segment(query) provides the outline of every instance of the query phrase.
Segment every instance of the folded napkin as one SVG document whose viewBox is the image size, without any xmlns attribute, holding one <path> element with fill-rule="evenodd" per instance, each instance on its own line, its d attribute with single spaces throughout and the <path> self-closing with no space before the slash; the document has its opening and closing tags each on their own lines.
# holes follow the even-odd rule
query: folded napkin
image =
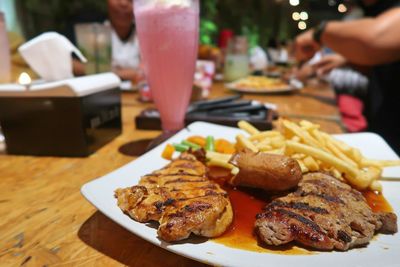
<svg viewBox="0 0 400 267">
<path fill-rule="evenodd" d="M 19 47 L 19 52 L 31 68 L 42 78 L 48 81 L 52 81 L 73 78 L 72 60 L 71 53 L 74 52 L 79 59 L 84 62 L 88 62 L 86 59 L 81 53 L 66 37 L 55 32 L 48 32 L 42 34 Z"/>
<path fill-rule="evenodd" d="M 365 130 L 367 127 L 367 122 L 362 112 L 363 112 L 364 106 L 363 102 L 359 99 L 351 95 L 344 94 L 340 94 L 338 97 L 338 104 L 339 110 L 342 116 L 342 120 L 345 126 L 349 132 L 359 132 Z"/>
<path fill-rule="evenodd" d="M 88 75 L 80 77 L 68 79 L 49 82 L 38 81 L 31 84 L 28 91 L 26 86 L 18 84 L 0 84 L 0 98 L 3 97 L 81 97 L 118 87 L 120 86 L 121 81 L 119 77 L 113 73 L 109 72 L 110 73 L 104 73 L 92 75 Z"/>
</svg>

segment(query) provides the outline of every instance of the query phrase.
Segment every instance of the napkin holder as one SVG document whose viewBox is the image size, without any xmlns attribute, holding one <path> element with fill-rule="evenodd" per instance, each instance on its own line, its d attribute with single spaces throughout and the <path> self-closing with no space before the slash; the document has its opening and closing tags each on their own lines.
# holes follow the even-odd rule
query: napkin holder
<svg viewBox="0 0 400 267">
<path fill-rule="evenodd" d="M 79 157 L 87 156 L 110 141 L 121 133 L 121 99 L 119 87 L 120 79 L 112 73 L 105 73 L 53 82 L 33 84 L 28 87 L 16 84 L 0 85 L 0 123 L 5 139 L 8 154 L 23 155 Z"/>
</svg>

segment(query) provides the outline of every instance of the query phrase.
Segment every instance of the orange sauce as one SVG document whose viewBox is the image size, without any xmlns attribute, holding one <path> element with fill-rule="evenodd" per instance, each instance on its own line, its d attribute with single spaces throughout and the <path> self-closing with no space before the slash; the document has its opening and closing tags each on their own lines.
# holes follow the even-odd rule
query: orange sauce
<svg viewBox="0 0 400 267">
<path fill-rule="evenodd" d="M 211 167 L 209 172 L 212 179 L 219 183 L 228 193 L 234 212 L 234 219 L 228 230 L 220 237 L 211 240 L 215 242 L 229 247 L 258 252 L 265 253 L 272 253 L 290 255 L 303 255 L 314 254 L 315 252 L 292 245 L 281 246 L 277 247 L 263 245 L 258 243 L 257 238 L 254 233 L 254 224 L 256 219 L 256 215 L 261 212 L 263 208 L 268 202 L 268 195 L 261 190 L 251 189 L 236 188 L 226 185 L 226 181 L 232 178 L 229 171 L 225 169 L 216 167 Z M 392 211 L 392 208 L 382 194 L 378 194 L 374 192 L 362 192 L 373 212 L 384 211 Z"/>
<path fill-rule="evenodd" d="M 228 192 L 233 209 L 234 215 L 234 219 L 228 230 L 220 237 L 211 240 L 215 242 L 229 247 L 252 251 L 259 252 L 283 254 L 290 254 L 297 255 L 312 254 L 313 252 L 294 246 L 285 246 L 275 247 L 262 245 L 257 242 L 257 238 L 254 233 L 254 224 L 256 219 L 256 215 L 261 212 L 263 207 L 268 203 L 267 195 L 263 191 L 259 190 L 237 189 L 223 183 L 231 178 L 230 172 L 225 169 L 215 167 L 211 167 L 210 172 L 210 176 L 223 186 L 222 187 Z"/>
<path fill-rule="evenodd" d="M 368 204 L 374 212 L 393 212 L 393 209 L 383 195 L 380 193 L 375 192 L 371 191 L 367 191 L 363 192 L 363 194 L 366 199 Z"/>
</svg>

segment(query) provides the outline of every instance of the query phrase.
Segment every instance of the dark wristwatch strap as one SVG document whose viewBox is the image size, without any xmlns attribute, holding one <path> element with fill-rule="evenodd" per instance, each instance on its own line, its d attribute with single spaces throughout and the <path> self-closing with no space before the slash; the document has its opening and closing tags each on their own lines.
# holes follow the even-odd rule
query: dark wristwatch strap
<svg viewBox="0 0 400 267">
<path fill-rule="evenodd" d="M 322 21 L 314 30 L 313 37 L 314 41 L 315 41 L 320 44 L 321 44 L 321 38 L 324 31 L 326 27 L 327 23 L 327 21 Z"/>
</svg>

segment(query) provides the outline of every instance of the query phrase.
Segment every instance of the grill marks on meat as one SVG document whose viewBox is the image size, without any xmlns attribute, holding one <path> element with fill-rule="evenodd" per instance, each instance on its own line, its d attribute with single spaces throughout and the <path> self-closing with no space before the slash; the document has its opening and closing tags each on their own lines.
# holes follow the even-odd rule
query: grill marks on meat
<svg viewBox="0 0 400 267">
<path fill-rule="evenodd" d="M 362 194 L 349 186 L 328 175 L 320 173 L 311 173 L 303 176 L 297 191 L 284 197 L 277 198 L 265 207 L 262 213 L 258 214 L 255 225 L 256 232 L 261 240 L 269 245 L 280 245 L 295 241 L 308 247 L 312 247 L 321 250 L 347 250 L 353 247 L 367 244 L 376 232 L 391 234 L 397 232 L 397 216 L 392 213 L 373 213 Z"/>
<path fill-rule="evenodd" d="M 180 158 L 172 162 L 165 167 L 141 178 L 139 185 L 123 189 L 118 189 L 114 192 L 118 200 L 118 206 L 126 213 L 135 220 L 139 222 L 143 222 L 156 221 L 160 223 L 158 230 L 158 234 L 161 239 L 171 242 L 181 240 L 187 238 L 192 233 L 202 236 L 208 237 L 212 237 L 220 235 L 226 230 L 233 220 L 233 211 L 227 193 L 219 187 L 219 185 L 207 178 L 207 169 L 205 165 L 190 154 L 183 153 Z"/>
</svg>

